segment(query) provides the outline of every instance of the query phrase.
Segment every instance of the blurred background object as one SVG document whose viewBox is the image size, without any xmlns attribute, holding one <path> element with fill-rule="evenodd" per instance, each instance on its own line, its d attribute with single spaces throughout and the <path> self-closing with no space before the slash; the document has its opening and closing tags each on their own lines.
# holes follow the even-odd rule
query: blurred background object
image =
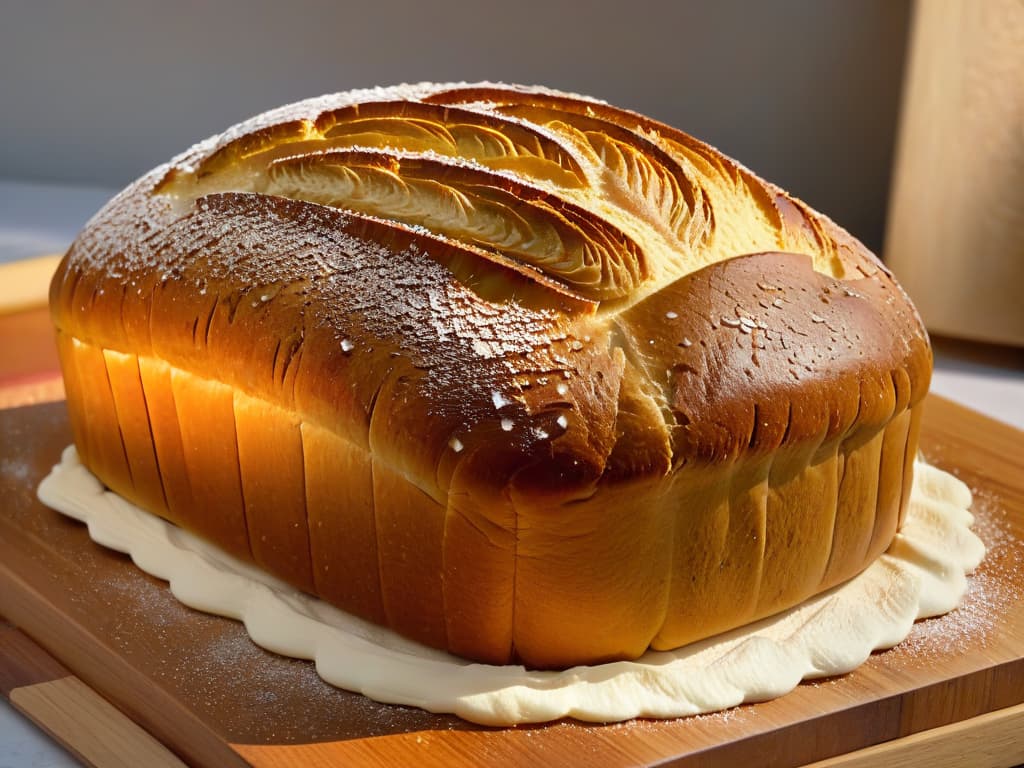
<svg viewBox="0 0 1024 768">
<path fill-rule="evenodd" d="M 464 2 L 459 0 L 344 2 L 313 0 L 230 2 L 137 0 L 4 0 L 0 14 L 0 178 L 119 188 L 196 142 L 260 111 L 320 93 L 410 81 L 491 80 L 539 84 L 587 94 L 649 115 L 702 138 L 840 222 L 875 250 L 881 246 L 909 13 L 908 0 L 776 0 L 772 2 L 680 0 Z"/>
<path fill-rule="evenodd" d="M 1020 0 L 922 0 L 915 7 L 889 224 L 883 255 L 915 302 L 931 332 L 954 337 L 1024 346 L 1024 2 Z"/>
</svg>

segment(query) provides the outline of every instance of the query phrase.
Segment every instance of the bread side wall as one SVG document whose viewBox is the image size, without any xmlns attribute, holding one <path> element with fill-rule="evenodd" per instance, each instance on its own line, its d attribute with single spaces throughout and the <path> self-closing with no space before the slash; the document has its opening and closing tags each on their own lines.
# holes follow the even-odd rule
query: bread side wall
<svg viewBox="0 0 1024 768">
<path fill-rule="evenodd" d="M 296 414 L 212 380 L 191 374 L 156 358 L 130 355 L 86 344 L 64 332 L 57 333 L 74 438 L 83 462 L 111 489 L 145 509 L 202 536 L 236 557 L 251 561 L 298 588 L 318 596 L 358 616 L 388 626 L 423 643 L 486 661 L 507 662 L 511 651 L 512 535 L 481 538 L 463 515 L 452 514 L 404 477 L 373 459 L 369 453 L 319 425 L 300 421 Z"/>
<path fill-rule="evenodd" d="M 554 510 L 520 502 L 498 526 L 474 513 L 472 499 L 452 495 L 446 509 L 398 473 L 377 463 L 367 451 L 281 408 L 151 358 L 104 350 L 58 333 L 72 428 L 83 462 L 112 489 L 146 509 L 207 538 L 230 553 L 252 561 L 296 587 L 421 642 L 479 661 L 549 667 L 636 657 L 649 647 L 668 650 L 780 611 L 857 574 L 885 550 L 895 533 L 910 484 L 921 405 L 901 411 L 882 429 L 741 463 L 685 468 L 659 484 L 606 483 L 590 498 Z"/>
</svg>

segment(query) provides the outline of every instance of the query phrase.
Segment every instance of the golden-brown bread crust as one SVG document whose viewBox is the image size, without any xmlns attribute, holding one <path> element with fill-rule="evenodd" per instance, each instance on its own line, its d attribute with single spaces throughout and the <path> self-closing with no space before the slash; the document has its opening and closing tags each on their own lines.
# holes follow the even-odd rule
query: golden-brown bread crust
<svg viewBox="0 0 1024 768">
<path fill-rule="evenodd" d="M 906 295 L 870 253 L 833 223 L 695 139 L 643 117 L 580 97 L 513 86 L 421 86 L 323 97 L 260 116 L 192 149 L 129 187 L 94 218 L 75 242 L 53 280 L 51 297 L 74 434 L 84 461 L 110 488 L 310 592 L 422 642 L 482 661 L 552 667 L 638 656 L 649 646 L 671 648 L 784 609 L 859 572 L 889 545 L 908 491 L 920 409 L 932 366 L 927 337 Z"/>
</svg>

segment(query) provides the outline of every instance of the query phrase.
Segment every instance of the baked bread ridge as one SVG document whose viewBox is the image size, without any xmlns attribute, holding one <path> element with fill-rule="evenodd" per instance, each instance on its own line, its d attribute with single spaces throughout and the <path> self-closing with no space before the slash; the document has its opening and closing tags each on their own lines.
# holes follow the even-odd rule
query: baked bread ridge
<svg viewBox="0 0 1024 768">
<path fill-rule="evenodd" d="M 554 667 L 637 656 L 649 646 L 671 648 L 782 610 L 861 571 L 892 541 L 909 488 L 921 406 L 931 368 L 927 337 L 908 298 L 874 257 L 836 225 L 696 140 L 641 116 L 554 91 L 488 86 L 424 86 L 323 97 L 256 118 L 156 169 L 113 200 L 79 235 L 53 280 L 51 299 L 75 439 L 85 464 L 115 491 L 332 603 L 430 645 L 479 661 Z M 565 246 L 556 259 L 531 247 L 546 238 Z M 333 184 L 345 186 L 352 206 L 331 198 Z M 387 204 L 406 218 L 387 221 Z"/>
</svg>

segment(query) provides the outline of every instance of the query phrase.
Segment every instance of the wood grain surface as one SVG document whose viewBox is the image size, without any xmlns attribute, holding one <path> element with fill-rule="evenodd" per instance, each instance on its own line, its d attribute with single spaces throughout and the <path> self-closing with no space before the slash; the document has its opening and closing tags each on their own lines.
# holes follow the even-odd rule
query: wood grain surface
<svg viewBox="0 0 1024 768">
<path fill-rule="evenodd" d="M 932 333 L 1024 346 L 1024 304 L 1020 297 L 1024 278 L 1024 62 L 1024 4 L 1018 0 L 918 0 L 915 9 L 885 244 L 885 259 L 913 299 Z"/>
<path fill-rule="evenodd" d="M 805 768 L 897 768 L 961 766 L 968 768 L 1004 768 L 1024 762 L 1024 741 L 1019 737 L 1024 730 L 1024 705 L 1017 705 L 944 726 L 913 734 L 904 738 L 860 750 L 856 752 L 814 763 Z"/>
<path fill-rule="evenodd" d="M 977 530 L 990 548 L 961 608 L 947 616 L 918 623 L 908 641 L 892 651 L 876 654 L 853 674 L 801 686 L 780 699 L 707 716 L 664 722 L 643 720 L 603 726 L 564 721 L 547 725 L 495 730 L 419 710 L 378 704 L 321 683 L 310 663 L 277 657 L 252 645 L 240 624 L 181 607 L 162 583 L 139 571 L 127 558 L 91 543 L 84 527 L 38 504 L 33 490 L 70 439 L 63 402 L 0 411 L 0 611 L 89 686 L 99 692 L 190 764 L 207 765 L 303 766 L 404 764 L 438 765 L 494 763 L 532 765 L 540 761 L 577 762 L 603 766 L 664 763 L 708 766 L 753 764 L 802 765 L 1024 703 L 1024 437 L 1020 432 L 936 397 L 929 398 L 923 443 L 928 459 L 957 473 L 976 490 Z"/>
<path fill-rule="evenodd" d="M 147 732 L 117 709 L 12 625 L 0 619 L 0 691 L 13 706 L 87 765 L 103 768 L 133 768 L 141 765 L 154 768 L 183 768 L 184 763 Z"/>
</svg>

